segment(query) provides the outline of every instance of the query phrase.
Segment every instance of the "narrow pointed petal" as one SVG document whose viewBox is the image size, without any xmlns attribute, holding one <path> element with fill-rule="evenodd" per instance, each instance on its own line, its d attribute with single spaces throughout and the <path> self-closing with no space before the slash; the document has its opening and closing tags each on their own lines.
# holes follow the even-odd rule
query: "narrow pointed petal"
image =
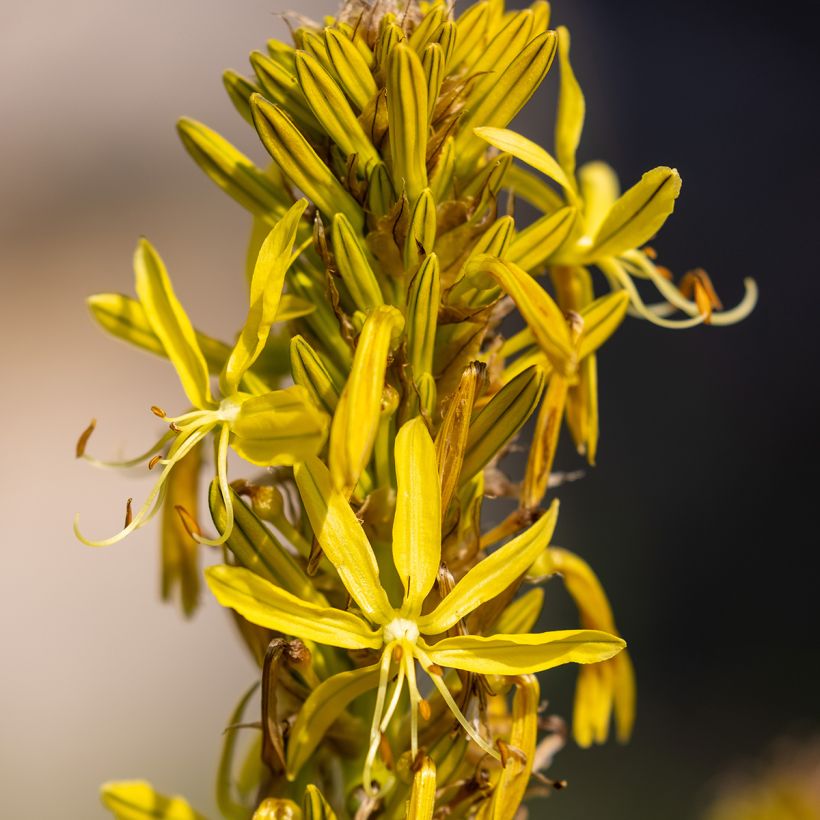
<svg viewBox="0 0 820 820">
<path fill-rule="evenodd" d="M 413 370 L 413 375 L 417 379 L 424 373 L 432 374 L 438 310 L 440 302 L 439 262 L 436 255 L 432 254 L 425 259 L 411 281 L 407 299 L 406 315 L 408 359 Z"/>
<path fill-rule="evenodd" d="M 369 542 L 359 522 L 344 495 L 334 489 L 329 472 L 322 462 L 314 458 L 296 466 L 294 473 L 302 500 L 315 535 L 327 558 L 334 564 L 345 587 L 366 617 L 375 623 L 387 623 L 392 617 L 393 612 L 380 581 L 378 565 Z"/>
<path fill-rule="evenodd" d="M 471 612 L 503 591 L 527 571 L 535 560 L 548 546 L 557 522 L 558 504 L 557 499 L 542 517 L 524 532 L 482 560 L 468 571 L 455 587 L 433 611 L 419 620 L 419 629 L 426 634 L 435 635 L 443 633 Z"/>
<path fill-rule="evenodd" d="M 292 464 L 317 454 L 325 441 L 328 425 L 328 417 L 314 406 L 307 391 L 298 384 L 287 389 L 274 391 L 244 400 L 237 415 L 230 425 L 232 435 L 231 444 L 234 450 L 247 460 L 259 466 L 269 466 L 277 464 Z"/>
<path fill-rule="evenodd" d="M 254 83 L 243 76 L 232 70 L 226 70 L 223 74 L 223 84 L 225 89 L 238 112 L 248 124 L 253 125 L 250 104 L 250 97 L 255 93 L 260 93 L 261 89 Z"/>
<path fill-rule="evenodd" d="M 584 321 L 582 334 L 579 342 L 578 357 L 582 359 L 594 352 L 612 335 L 624 319 L 629 303 L 629 294 L 624 291 L 616 291 L 600 298 L 591 303 L 581 311 L 581 316 Z"/>
<path fill-rule="evenodd" d="M 262 351 L 267 341 L 270 329 L 277 316 L 286 272 L 289 266 L 300 220 L 308 203 L 306 199 L 299 199 L 270 232 L 260 248 L 250 285 L 250 307 L 244 326 L 225 366 L 220 384 L 223 395 L 229 396 L 236 392 L 245 373 L 254 363 Z"/>
<path fill-rule="evenodd" d="M 544 600 L 544 592 L 542 588 L 537 587 L 527 592 L 508 605 L 493 626 L 493 632 L 506 633 L 526 633 L 532 631 L 542 611 Z"/>
<path fill-rule="evenodd" d="M 302 807 L 304 820 L 337 820 L 337 816 L 330 805 L 316 786 L 312 784 L 308 784 L 305 789 Z"/>
<path fill-rule="evenodd" d="M 581 197 L 584 203 L 584 215 L 585 227 L 590 236 L 595 235 L 612 207 L 620 195 L 620 185 L 615 171 L 607 164 L 599 161 L 585 164 L 578 170 L 578 180 Z"/>
<path fill-rule="evenodd" d="M 431 661 L 441 666 L 490 675 L 515 675 L 535 673 L 568 663 L 596 663 L 607 660 L 622 650 L 626 645 L 623 640 L 605 632 L 590 630 L 566 630 L 541 633 L 509 635 L 502 634 L 489 637 L 471 636 L 447 638 L 424 650 Z"/>
<path fill-rule="evenodd" d="M 341 86 L 353 104 L 362 112 L 370 101 L 378 92 L 371 70 L 362 56 L 348 37 L 332 28 L 327 28 L 325 33 L 328 56 Z"/>
<path fill-rule="evenodd" d="M 160 257 L 147 240 L 143 239 L 139 243 L 134 259 L 136 291 L 152 329 L 161 342 L 179 377 L 186 394 L 195 408 L 206 409 L 214 406 L 210 388 L 208 367 L 197 341 L 195 332 L 187 315 L 174 293 L 165 267 Z"/>
<path fill-rule="evenodd" d="M 570 35 L 568 29 L 562 26 L 558 28 L 558 49 L 561 75 L 555 137 L 556 155 L 559 163 L 565 172 L 569 180 L 574 180 L 576 165 L 576 152 L 581 138 L 585 115 L 585 99 L 570 62 Z"/>
<path fill-rule="evenodd" d="M 441 530 L 440 489 L 434 444 L 423 420 L 418 417 L 402 426 L 396 438 L 395 450 L 397 485 L 396 509 L 392 533 L 394 562 L 405 591 L 404 611 L 413 615 L 420 613 L 425 598 L 436 580 L 441 557 Z"/>
<path fill-rule="evenodd" d="M 592 247 L 588 253 L 589 258 L 616 256 L 625 251 L 643 246 L 658 232 L 674 209 L 675 203 L 681 189 L 681 178 L 676 170 L 666 167 L 660 167 L 646 173 L 637 184 L 624 193 L 613 205 L 595 236 Z"/>
<path fill-rule="evenodd" d="M 168 797 L 155 791 L 149 783 L 144 781 L 120 781 L 106 783 L 101 786 L 101 798 L 103 806 L 110 811 L 119 820 L 205 820 L 204 816 L 195 811 L 186 800 L 178 796 Z"/>
<path fill-rule="evenodd" d="M 341 716 L 354 699 L 378 687 L 380 663 L 371 666 L 339 673 L 330 677 L 313 690 L 297 714 L 297 718 L 290 731 L 287 752 L 287 774 L 289 779 L 295 779 L 323 739 L 330 726 Z"/>
<path fill-rule="evenodd" d="M 575 227 L 578 213 L 576 208 L 567 207 L 547 216 L 542 217 L 522 231 L 517 233 L 510 249 L 507 260 L 528 271 L 533 271 L 541 267 L 566 241 Z"/>
<path fill-rule="evenodd" d="M 321 607 L 304 601 L 243 568 L 220 565 L 206 569 L 206 579 L 209 587 L 221 605 L 233 609 L 253 623 L 305 640 L 312 640 L 325 645 L 348 649 L 378 649 L 382 641 L 380 634 L 372 631 L 362 619 L 353 614 L 329 607 Z"/>
</svg>

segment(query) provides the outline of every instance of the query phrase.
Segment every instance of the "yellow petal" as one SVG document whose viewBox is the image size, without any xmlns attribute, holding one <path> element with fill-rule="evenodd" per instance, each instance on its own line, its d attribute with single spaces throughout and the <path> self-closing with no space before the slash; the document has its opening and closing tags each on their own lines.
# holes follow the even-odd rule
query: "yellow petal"
<svg viewBox="0 0 820 820">
<path fill-rule="evenodd" d="M 250 285 L 250 309 L 239 337 L 226 363 L 220 382 L 220 386 L 223 396 L 229 396 L 236 392 L 245 373 L 254 363 L 262 351 L 267 341 L 270 329 L 277 316 L 286 272 L 289 266 L 300 220 L 308 203 L 306 199 L 299 199 L 287 212 L 270 232 L 260 248 Z"/>
<path fill-rule="evenodd" d="M 426 756 L 414 774 L 410 798 L 407 809 L 407 820 L 432 820 L 434 812 L 436 799 L 436 766 L 432 759 Z"/>
<path fill-rule="evenodd" d="M 241 403 L 238 413 L 230 425 L 232 435 L 231 445 L 243 458 L 259 466 L 269 466 L 277 464 L 292 464 L 318 453 L 325 440 L 328 424 L 328 418 L 314 406 L 307 391 L 299 385 L 246 399 Z"/>
<path fill-rule="evenodd" d="M 161 342 L 179 377 L 186 394 L 195 408 L 206 409 L 214 406 L 210 389 L 208 368 L 197 341 L 195 332 L 188 317 L 174 293 L 166 270 L 162 260 L 147 240 L 143 239 L 139 244 L 134 257 L 136 291 L 152 329 Z"/>
<path fill-rule="evenodd" d="M 436 221 L 436 206 L 432 193 L 429 188 L 425 188 L 419 195 L 413 208 L 404 249 L 404 268 L 409 271 L 415 268 L 424 256 L 431 253 L 435 243 L 437 222 Z"/>
<path fill-rule="evenodd" d="M 339 673 L 330 677 L 313 690 L 297 714 L 296 720 L 290 731 L 287 749 L 287 771 L 288 779 L 295 779 L 305 764 L 311 757 L 333 723 L 347 708 L 352 701 L 378 686 L 380 663 L 372 666 Z"/>
<path fill-rule="evenodd" d="M 623 640 L 604 632 L 588 630 L 566 630 L 532 634 L 498 635 L 488 637 L 472 636 L 445 638 L 425 651 L 430 660 L 442 667 L 449 667 L 482 674 L 515 675 L 540 672 L 567 663 L 596 663 L 609 659 L 622 650 L 625 645 Z"/>
<path fill-rule="evenodd" d="M 485 36 L 489 20 L 489 3 L 483 0 L 466 9 L 464 13 L 459 16 L 455 23 L 457 32 L 454 52 L 447 69 L 452 72 L 466 60 L 475 57 L 477 47 Z"/>
<path fill-rule="evenodd" d="M 337 820 L 337 816 L 318 788 L 312 784 L 308 784 L 305 789 L 302 808 L 305 820 Z"/>
<path fill-rule="evenodd" d="M 508 255 L 507 260 L 528 271 L 533 271 L 541 267 L 565 242 L 576 226 L 577 208 L 567 207 L 547 216 L 542 217 L 522 231 L 516 234 Z"/>
<path fill-rule="evenodd" d="M 605 256 L 616 256 L 628 250 L 643 246 L 658 232 L 674 209 L 675 202 L 681 190 L 681 178 L 676 170 L 666 167 L 660 167 L 646 173 L 637 184 L 624 193 L 613 205 L 595 236 L 592 247 L 588 253 L 589 259 Z"/>
<path fill-rule="evenodd" d="M 544 589 L 536 587 L 524 594 L 508 605 L 493 626 L 493 631 L 503 633 L 524 633 L 532 631 L 542 611 L 544 599 Z"/>
<path fill-rule="evenodd" d="M 584 204 L 584 214 L 585 228 L 589 235 L 593 236 L 597 232 L 613 205 L 620 195 L 620 185 L 615 171 L 608 164 L 601 162 L 593 162 L 582 165 L 578 172 L 578 180 L 580 191 Z"/>
<path fill-rule="evenodd" d="M 333 419 L 330 437 L 329 461 L 336 488 L 345 493 L 352 492 L 370 458 L 378 427 L 388 354 L 404 324 L 401 314 L 391 306 L 379 306 L 368 316 L 360 335 L 351 370 Z"/>
<path fill-rule="evenodd" d="M 371 71 L 366 62 L 356 47 L 348 37 L 332 28 L 327 28 L 325 32 L 326 44 L 328 56 L 341 86 L 353 104 L 362 111 L 376 94 L 378 90 Z"/>
<path fill-rule="evenodd" d="M 600 298 L 591 303 L 581 311 L 581 316 L 584 322 L 578 349 L 578 358 L 582 359 L 594 352 L 612 335 L 624 319 L 629 303 L 629 295 L 624 291 L 616 291 Z"/>
<path fill-rule="evenodd" d="M 363 215 L 360 206 L 344 188 L 333 173 L 317 154 L 284 111 L 258 95 L 253 95 L 251 102 L 255 126 L 264 145 L 284 174 L 315 203 L 318 209 L 330 219 L 338 212 L 344 213 L 357 230 L 363 226 Z"/>
<path fill-rule="evenodd" d="M 250 820 L 302 820 L 302 812 L 299 806 L 291 800 L 283 798 L 266 798 L 257 808 Z"/>
<path fill-rule="evenodd" d="M 386 81 L 389 124 L 388 132 L 394 184 L 400 189 L 404 187 L 412 204 L 427 185 L 426 157 L 427 139 L 427 85 L 420 59 L 408 44 L 399 43 L 391 51 L 387 66 Z"/>
<path fill-rule="evenodd" d="M 168 797 L 155 791 L 151 785 L 144 781 L 122 781 L 105 783 L 101 787 L 101 798 L 103 805 L 119 820 L 205 820 L 204 816 L 195 811 L 183 798 L 178 796 Z"/>
<path fill-rule="evenodd" d="M 558 47 L 561 76 L 555 135 L 556 155 L 559 163 L 565 172 L 569 180 L 574 180 L 576 164 L 576 153 L 581 137 L 585 115 L 585 100 L 570 63 L 570 35 L 568 29 L 562 26 L 558 28 Z"/>
<path fill-rule="evenodd" d="M 423 602 L 436 580 L 441 557 L 441 527 L 440 492 L 435 447 L 425 424 L 421 418 L 416 418 L 402 426 L 396 438 L 395 453 L 397 488 L 395 516 L 392 530 L 394 562 L 405 591 L 405 599 L 402 611 L 412 617 L 421 612 Z"/>
<path fill-rule="evenodd" d="M 350 613 L 330 607 L 321 607 L 300 599 L 243 568 L 220 565 L 208 568 L 206 572 L 206 580 L 211 590 L 221 605 L 233 609 L 253 623 L 293 636 L 323 644 L 348 649 L 378 649 L 382 643 L 380 633 L 373 632 L 362 619 Z"/>
<path fill-rule="evenodd" d="M 369 542 L 359 522 L 344 495 L 334 489 L 328 469 L 318 459 L 312 458 L 296 466 L 294 474 L 304 506 L 315 535 L 327 558 L 334 564 L 345 587 L 366 617 L 375 623 L 386 623 L 392 619 L 393 611 L 381 584 L 378 565 Z"/>
</svg>

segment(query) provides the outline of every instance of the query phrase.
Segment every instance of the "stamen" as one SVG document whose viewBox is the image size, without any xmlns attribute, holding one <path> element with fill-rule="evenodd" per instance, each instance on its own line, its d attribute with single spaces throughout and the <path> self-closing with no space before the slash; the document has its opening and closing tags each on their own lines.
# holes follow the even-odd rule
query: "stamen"
<svg viewBox="0 0 820 820">
<path fill-rule="evenodd" d="M 86 447 L 89 439 L 96 427 L 96 419 L 92 419 L 90 423 L 81 434 L 77 441 L 75 450 L 76 458 L 82 458 L 85 454 Z"/>
<path fill-rule="evenodd" d="M 173 439 L 173 434 L 168 432 L 145 452 L 138 456 L 130 459 L 119 461 L 105 461 L 94 458 L 85 453 L 85 447 L 91 434 L 90 429 L 83 433 L 78 442 L 77 455 L 93 465 L 97 467 L 111 469 L 125 469 L 133 467 L 143 463 L 157 452 L 162 450 L 167 443 Z M 82 452 L 80 449 L 81 442 L 83 445 Z"/>
<path fill-rule="evenodd" d="M 372 765 L 379 747 L 381 736 L 379 729 L 384 708 L 390 667 L 392 662 L 393 643 L 386 646 L 381 656 L 379 683 L 370 734 L 370 744 L 366 758 L 363 773 L 363 785 L 366 793 L 373 798 L 379 791 L 373 788 L 371 780 Z"/>
<path fill-rule="evenodd" d="M 162 419 L 166 418 L 166 412 L 161 408 L 153 404 L 150 409 L 153 414 L 158 417 Z"/>
<path fill-rule="evenodd" d="M 127 528 L 131 524 L 133 519 L 133 515 L 132 506 L 133 498 L 128 498 L 126 504 L 125 522 L 124 525 Z"/>
<path fill-rule="evenodd" d="M 429 702 L 426 698 L 421 698 L 418 703 L 419 709 L 421 716 L 425 721 L 429 721 L 431 717 L 431 707 Z"/>
<path fill-rule="evenodd" d="M 148 463 L 148 467 L 149 471 L 153 469 L 162 459 L 161 455 L 158 454 L 152 458 Z"/>
<path fill-rule="evenodd" d="M 220 492 L 226 513 L 224 532 L 215 539 L 209 539 L 193 533 L 192 537 L 199 543 L 207 546 L 220 546 L 225 543 L 232 533 L 234 525 L 234 513 L 227 472 L 227 465 L 230 431 L 229 423 L 222 423 L 220 431 L 217 449 L 217 476 Z"/>
<path fill-rule="evenodd" d="M 421 699 L 418 689 L 415 671 L 415 657 L 411 651 L 405 654 L 405 662 L 408 686 L 411 704 L 410 718 L 411 728 L 411 753 L 414 758 L 418 755 L 418 720 L 419 706 Z M 428 706 L 428 717 L 429 715 L 429 704 Z"/>
<path fill-rule="evenodd" d="M 379 729 L 380 733 L 385 733 L 398 705 L 403 689 L 405 677 L 405 663 L 399 666 L 398 674 L 391 699 L 380 724 Z"/>
<path fill-rule="evenodd" d="M 195 539 L 199 536 L 201 536 L 201 531 L 194 517 L 181 505 L 175 505 L 174 509 L 177 513 L 185 529 L 191 538 Z"/>
<path fill-rule="evenodd" d="M 657 252 L 654 247 L 647 245 L 642 248 L 643 253 L 652 260 L 657 260 L 658 256 Z"/>
</svg>

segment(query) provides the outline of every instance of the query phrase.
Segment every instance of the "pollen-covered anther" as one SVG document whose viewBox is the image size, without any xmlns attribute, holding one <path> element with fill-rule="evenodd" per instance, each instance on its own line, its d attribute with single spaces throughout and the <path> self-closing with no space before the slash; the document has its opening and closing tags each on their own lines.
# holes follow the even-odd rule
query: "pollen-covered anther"
<svg viewBox="0 0 820 820">
<path fill-rule="evenodd" d="M 175 505 L 175 509 L 185 529 L 192 538 L 202 537 L 201 530 L 192 515 L 181 505 Z"/>
<path fill-rule="evenodd" d="M 418 707 L 420 715 L 425 721 L 429 721 L 431 717 L 431 707 L 429 701 L 423 698 L 421 698 L 418 703 Z"/>
<path fill-rule="evenodd" d="M 152 405 L 150 409 L 153 414 L 159 418 L 164 419 L 167 415 L 163 409 L 156 405 Z"/>
<path fill-rule="evenodd" d="M 147 465 L 149 470 L 153 470 L 153 469 L 162 459 L 162 455 L 158 454 L 151 458 Z"/>
<path fill-rule="evenodd" d="M 658 254 L 655 248 L 651 246 L 647 245 L 642 249 L 644 254 L 650 259 L 654 261 L 658 258 Z"/>
<path fill-rule="evenodd" d="M 83 431 L 80 435 L 76 443 L 75 454 L 76 458 L 82 458 L 85 454 L 86 447 L 89 440 L 96 427 L 96 419 L 92 419 L 88 426 Z"/>
<path fill-rule="evenodd" d="M 133 519 L 133 513 L 132 508 L 133 498 L 128 498 L 126 503 L 126 507 L 125 520 L 124 526 L 127 527 L 130 525 Z"/>
<path fill-rule="evenodd" d="M 703 268 L 698 268 L 687 273 L 682 279 L 679 286 L 680 292 L 687 298 L 693 299 L 699 311 L 705 318 L 706 324 L 710 322 L 713 310 L 720 310 L 724 307 L 715 290 L 708 273 Z"/>
</svg>

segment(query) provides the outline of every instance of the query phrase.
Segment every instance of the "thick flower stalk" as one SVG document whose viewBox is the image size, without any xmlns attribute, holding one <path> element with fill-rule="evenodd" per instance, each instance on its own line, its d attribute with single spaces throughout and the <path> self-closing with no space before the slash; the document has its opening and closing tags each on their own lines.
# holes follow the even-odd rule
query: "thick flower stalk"
<svg viewBox="0 0 820 820">
<path fill-rule="evenodd" d="M 206 570 L 208 588 L 231 615 L 261 674 L 230 717 L 217 778 L 218 809 L 225 818 L 450 816 L 513 819 L 522 801 L 551 782 L 545 772 L 564 738 L 559 721 L 541 715 L 539 673 L 564 663 L 580 664 L 571 732 L 580 746 L 606 742 L 613 717 L 620 741 L 628 741 L 635 715 L 635 676 L 603 587 L 583 558 L 549 544 L 557 523 L 555 453 L 564 430 L 592 465 L 599 451 L 598 354 L 629 313 L 663 326 L 720 325 L 743 318 L 755 301 L 753 282 L 739 307 L 723 312 L 708 275 L 696 270 L 675 285 L 648 244 L 672 212 L 682 184 L 674 169 L 655 168 L 621 196 L 614 173 L 600 162 L 575 168 L 586 104 L 569 62 L 569 34 L 550 29 L 550 5 L 540 0 L 523 11 L 505 11 L 502 0 L 481 0 L 456 17 L 446 3 L 351 3 L 320 25 L 292 18 L 293 45 L 272 41 L 250 56 L 253 77 L 227 71 L 224 84 L 237 110 L 257 134 L 271 162 L 260 167 L 208 127 L 187 117 L 178 124 L 184 147 L 209 177 L 254 217 L 246 264 L 249 312 L 233 343 L 221 342 L 196 329 L 176 298 L 161 259 L 146 241 L 136 255 L 136 297 L 99 293 L 88 302 L 95 319 L 113 335 L 172 362 L 191 408 L 176 416 L 151 408 L 170 428 L 138 462 L 160 468 L 157 483 L 140 509 L 110 538 L 84 543 L 112 545 L 161 512 L 164 598 L 178 586 L 184 612 L 195 611 L 200 587 L 199 546 L 221 547 L 222 564 Z M 547 76 L 557 53 L 561 68 L 554 155 L 507 128 Z M 119 817 L 201 818 L 182 798 L 167 798 L 138 781 L 105 785 L 102 800 Z M 580 629 L 538 630 L 544 597 L 538 583 L 559 574 L 579 607 Z M 524 471 L 504 458 L 531 416 L 536 424 Z M 517 509 L 494 527 L 486 524 L 487 497 L 514 498 Z M 515 197 L 526 199 L 544 214 L 531 225 L 516 224 Z M 211 473 L 206 523 L 198 506 L 200 473 Z M 228 480 L 229 448 L 249 465 L 245 475 Z M 645 304 L 641 279 L 655 286 L 663 301 Z M 214 470 L 204 470 L 206 441 L 213 444 Z M 92 425 L 78 441 L 77 456 L 85 456 Z M 508 332 L 505 318 L 515 311 L 524 322 Z M 238 762 L 243 735 L 252 741 Z"/>
</svg>

